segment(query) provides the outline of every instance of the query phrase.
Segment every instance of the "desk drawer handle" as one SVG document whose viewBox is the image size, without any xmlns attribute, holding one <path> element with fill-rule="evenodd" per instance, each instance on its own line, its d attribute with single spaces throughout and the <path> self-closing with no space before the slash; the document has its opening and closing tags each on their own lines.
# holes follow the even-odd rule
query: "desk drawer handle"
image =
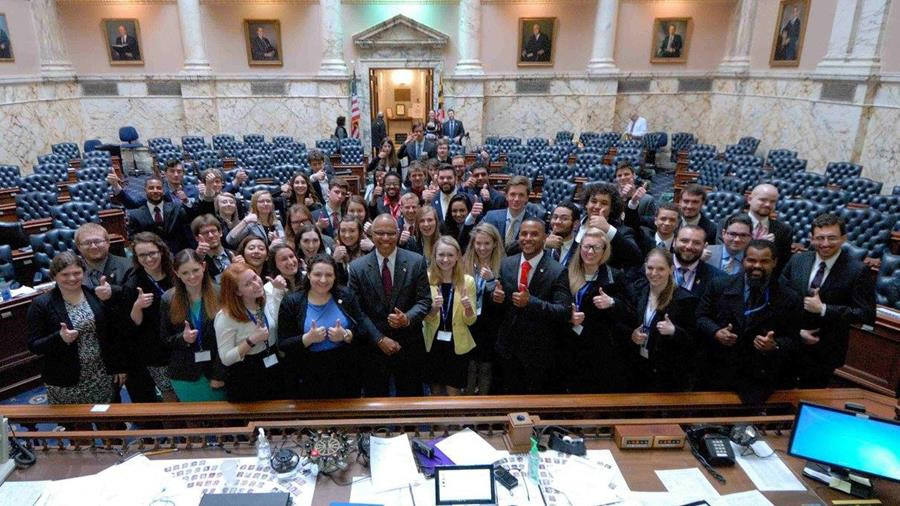
<svg viewBox="0 0 900 506">
<path fill-rule="evenodd" d="M 12 312 L 10 311 L 6 311 L 8 312 L 3 312 L 0 316 L 1 317 L 4 319 L 12 317 Z"/>
</svg>

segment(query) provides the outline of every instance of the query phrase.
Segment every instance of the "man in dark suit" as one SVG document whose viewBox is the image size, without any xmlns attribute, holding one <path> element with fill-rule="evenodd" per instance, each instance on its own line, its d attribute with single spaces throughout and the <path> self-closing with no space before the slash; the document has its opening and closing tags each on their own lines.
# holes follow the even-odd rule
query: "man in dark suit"
<svg viewBox="0 0 900 506">
<path fill-rule="evenodd" d="M 115 40 L 113 55 L 113 60 L 132 61 L 142 60 L 136 37 L 129 35 L 124 25 L 118 25 L 118 35 Z"/>
<path fill-rule="evenodd" d="M 469 177 L 463 184 L 463 190 L 468 193 L 472 201 L 481 201 L 484 207 L 485 212 L 494 210 L 507 208 L 506 196 L 502 192 L 498 191 L 490 184 L 488 168 L 483 165 L 477 163 L 471 168 Z"/>
<path fill-rule="evenodd" d="M 109 254 L 109 236 L 107 230 L 99 224 L 93 223 L 85 223 L 76 230 L 75 237 L 75 244 L 79 254 L 84 259 L 87 266 L 83 284 L 94 289 L 98 298 L 104 301 L 112 299 L 117 300 L 121 295 L 123 286 L 130 277 L 134 275 L 133 263 L 124 257 Z"/>
<path fill-rule="evenodd" d="M 640 250 L 635 239 L 635 233 L 632 228 L 624 224 L 620 217 L 624 214 L 623 210 L 626 206 L 616 185 L 611 183 L 599 182 L 585 185 L 582 196 L 585 213 L 575 239 L 580 242 L 584 234 L 588 228 L 598 228 L 605 233 L 610 242 L 611 252 L 608 265 L 625 271 L 627 278 L 636 279 L 643 274 L 640 267 L 643 263 Z"/>
<path fill-rule="evenodd" d="M 344 202 L 350 194 L 349 185 L 344 179 L 332 178 L 328 185 L 328 192 L 326 196 L 326 202 L 324 206 L 312 212 L 312 220 L 318 227 L 321 233 L 330 237 L 335 238 L 337 235 L 339 224 L 344 214 L 345 209 Z"/>
<path fill-rule="evenodd" d="M 381 148 L 381 144 L 387 136 L 387 130 L 386 123 L 384 119 L 384 112 L 378 112 L 375 119 L 372 123 L 371 130 L 371 136 L 373 151 L 376 154 Z"/>
<path fill-rule="evenodd" d="M 437 154 L 436 144 L 432 141 L 425 139 L 424 126 L 420 121 L 413 122 L 412 132 L 398 151 L 398 159 L 407 158 L 409 164 L 423 158 L 435 158 Z"/>
<path fill-rule="evenodd" d="M 581 213 L 580 208 L 568 200 L 561 203 L 552 211 L 550 221 L 550 232 L 545 241 L 545 247 L 553 259 L 561 263 L 564 267 L 568 266 L 573 254 L 577 251 L 578 243 L 575 239 L 575 224 L 580 222 Z"/>
<path fill-rule="evenodd" d="M 264 30 L 262 26 L 256 28 L 256 35 L 252 40 L 251 48 L 252 60 L 278 60 L 278 55 L 277 50 L 265 36 Z"/>
<path fill-rule="evenodd" d="M 657 207 L 656 199 L 646 191 L 648 182 L 641 186 L 637 185 L 633 166 L 623 162 L 616 168 L 615 177 L 616 184 L 619 190 L 623 200 L 627 203 L 627 206 L 637 210 L 642 225 L 649 227 L 653 226 L 655 220 Z"/>
<path fill-rule="evenodd" d="M 527 206 L 530 189 L 530 180 L 523 176 L 516 175 L 511 177 L 507 182 L 506 189 L 506 196 L 508 205 L 507 209 L 495 209 L 485 214 L 483 221 L 492 224 L 497 228 L 504 243 L 507 254 L 518 254 L 518 243 L 519 229 L 524 219 L 530 217 Z"/>
<path fill-rule="evenodd" d="M 706 346 L 704 359 L 698 364 L 703 378 L 700 390 L 735 390 L 746 403 L 762 402 L 774 390 L 788 383 L 784 380 L 786 363 L 796 347 L 797 337 L 800 329 L 799 318 L 793 317 L 801 312 L 802 306 L 799 295 L 789 287 L 779 282 L 774 274 L 777 258 L 774 245 L 770 241 L 752 240 L 744 256 L 743 273 L 713 280 L 703 296 L 697 310 L 697 329 Z"/>
<path fill-rule="evenodd" d="M 546 237 L 544 222 L 536 218 L 527 218 L 521 223 L 518 240 L 522 254 L 506 257 L 501 264 L 499 281 L 492 295 L 493 303 L 502 304 L 503 317 L 497 337 L 496 350 L 501 360 L 502 388 L 506 394 L 545 394 L 552 383 L 552 376 L 557 367 L 554 360 L 559 344 L 560 329 L 567 325 L 571 314 L 571 297 L 566 269 L 543 251 Z"/>
<path fill-rule="evenodd" d="M 706 233 L 707 242 L 714 245 L 718 239 L 717 226 L 702 213 L 702 208 L 705 203 L 706 197 L 706 192 L 704 188 L 696 184 L 692 184 L 685 187 L 681 193 L 678 204 L 681 212 L 681 224 L 695 225 L 703 228 Z"/>
<path fill-rule="evenodd" d="M 676 233 L 680 220 L 680 210 L 674 203 L 668 202 L 658 206 L 652 227 L 641 226 L 640 217 L 636 206 L 632 206 L 634 197 L 626 207 L 624 223 L 635 231 L 635 240 L 641 251 L 642 256 L 646 257 L 647 253 L 654 248 L 659 248 L 672 252 Z"/>
<path fill-rule="evenodd" d="M 532 27 L 532 35 L 528 36 L 524 42 L 521 57 L 521 61 L 545 62 L 549 62 L 551 54 L 551 42 L 549 37 L 541 31 L 539 24 L 535 23 Z"/>
<path fill-rule="evenodd" d="M 455 171 L 451 165 L 443 164 L 438 171 L 437 181 L 440 192 L 432 198 L 431 205 L 435 210 L 440 224 L 444 222 L 449 206 L 450 200 L 458 194 L 462 194 L 471 202 L 471 197 L 459 187 Z"/>
<path fill-rule="evenodd" d="M 185 228 L 186 212 L 181 206 L 172 202 L 164 201 L 163 197 L 164 193 L 161 180 L 151 176 L 145 182 L 146 204 L 127 212 L 127 233 L 129 238 L 140 232 L 153 232 L 165 241 L 172 252 L 177 252 L 190 244 Z"/>
<path fill-rule="evenodd" d="M 683 40 L 681 35 L 676 33 L 677 27 L 673 24 L 669 24 L 667 34 L 664 38 L 657 52 L 657 57 L 668 58 L 680 58 L 683 44 Z"/>
<path fill-rule="evenodd" d="M 731 216 L 726 219 L 723 226 L 722 243 L 713 245 L 706 248 L 709 253 L 703 260 L 708 264 L 730 275 L 742 272 L 743 259 L 747 246 L 752 238 L 751 232 L 753 224 L 748 214 L 739 213 Z"/>
<path fill-rule="evenodd" d="M 752 189 L 749 199 L 749 215 L 753 224 L 752 234 L 754 239 L 764 239 L 774 242 L 779 263 L 774 274 L 778 275 L 790 259 L 793 231 L 791 226 L 775 219 L 771 219 L 770 215 L 776 207 L 778 196 L 778 191 L 776 187 L 767 183 L 762 183 Z"/>
<path fill-rule="evenodd" d="M 701 256 L 706 245 L 705 232 L 699 226 L 685 225 L 678 230 L 674 243 L 674 254 L 675 278 L 678 285 L 688 290 L 697 297 L 702 297 L 712 280 L 724 276 L 723 272 L 702 261 Z"/>
<path fill-rule="evenodd" d="M 235 255 L 230 251 L 224 248 L 222 238 L 222 226 L 220 221 L 214 216 L 210 214 L 205 214 L 194 218 L 191 223 L 191 230 L 197 243 L 196 253 L 205 259 L 206 271 L 215 282 L 219 283 L 223 272 L 235 259 Z"/>
<path fill-rule="evenodd" d="M 448 109 L 448 120 L 443 123 L 441 128 L 443 136 L 449 139 L 456 144 L 460 144 L 462 138 L 465 134 L 465 130 L 462 122 L 456 119 L 455 118 L 455 111 L 452 109 Z"/>
<path fill-rule="evenodd" d="M 863 324 L 874 325 L 876 313 L 874 275 L 865 264 L 841 251 L 847 237 L 844 221 L 836 215 L 828 213 L 816 217 L 812 224 L 811 241 L 814 250 L 794 255 L 782 272 L 782 282 L 804 296 L 799 348 L 794 375 L 799 377 L 799 388 L 826 388 L 835 370 L 843 365 L 847 354 L 849 329 L 851 324 Z"/>
<path fill-rule="evenodd" d="M 432 303 L 424 256 L 397 248 L 399 234 L 395 220 L 388 214 L 382 214 L 375 219 L 371 228 L 376 250 L 354 261 L 349 267 L 349 286 L 354 293 L 361 294 L 360 301 L 363 317 L 358 324 L 373 345 L 367 347 L 369 369 L 364 382 L 366 396 L 387 396 L 390 377 L 394 376 L 397 394 L 401 396 L 422 396 L 422 370 L 425 351 L 422 333 L 422 321 L 431 309 Z"/>
</svg>

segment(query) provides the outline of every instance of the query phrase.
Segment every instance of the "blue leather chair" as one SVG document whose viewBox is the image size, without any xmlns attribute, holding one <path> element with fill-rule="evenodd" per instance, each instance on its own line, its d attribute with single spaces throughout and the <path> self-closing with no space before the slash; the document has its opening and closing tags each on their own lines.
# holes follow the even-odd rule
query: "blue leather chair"
<svg viewBox="0 0 900 506">
<path fill-rule="evenodd" d="M 0 165 L 0 188 L 14 188 L 20 186 L 21 178 L 20 168 L 15 165 Z"/>
<path fill-rule="evenodd" d="M 109 187 L 105 180 L 97 181 L 85 181 L 70 185 L 68 190 L 73 201 L 90 202 L 94 204 L 100 209 L 108 209 L 112 207 L 109 201 L 109 196 L 110 192 Z"/>
<path fill-rule="evenodd" d="M 784 158 L 775 158 L 770 160 L 770 165 L 773 169 L 773 173 L 776 178 L 785 179 L 791 179 L 793 174 L 806 170 L 807 164 L 807 160 L 803 159 L 782 157 Z"/>
<path fill-rule="evenodd" d="M 747 145 L 740 144 L 727 145 L 724 152 L 724 156 L 725 160 L 733 162 L 735 157 L 739 155 L 750 155 L 750 149 Z"/>
<path fill-rule="evenodd" d="M 576 184 L 572 182 L 561 180 L 552 179 L 548 181 L 546 179 L 542 188 L 541 205 L 546 209 L 552 211 L 561 202 L 574 199 Z"/>
<path fill-rule="evenodd" d="M 52 152 L 60 154 L 66 157 L 66 162 L 68 165 L 68 161 L 72 159 L 77 159 L 81 157 L 79 149 L 78 144 L 73 142 L 64 142 L 62 143 L 53 144 L 51 147 Z"/>
<path fill-rule="evenodd" d="M 93 166 L 91 167 L 83 168 L 76 170 L 76 177 L 79 182 L 86 181 L 105 181 L 112 168 L 111 167 Z"/>
<path fill-rule="evenodd" d="M 767 160 L 771 165 L 771 160 L 774 158 L 797 158 L 797 152 L 792 150 L 784 149 L 770 149 L 767 156 Z"/>
<path fill-rule="evenodd" d="M 112 159 L 109 152 L 105 151 L 91 151 L 93 152 L 86 153 L 81 163 L 80 168 L 99 167 L 112 167 Z"/>
<path fill-rule="evenodd" d="M 43 233 L 30 235 L 30 243 L 34 255 L 34 259 L 37 269 L 33 282 L 36 284 L 51 281 L 49 270 L 50 264 L 53 258 L 59 253 L 65 251 L 75 251 L 75 246 L 74 239 L 75 229 L 54 229 Z"/>
<path fill-rule="evenodd" d="M 766 174 L 762 168 L 757 166 L 741 166 L 736 168 L 734 177 L 739 180 L 747 184 L 751 187 L 755 186 L 763 180 Z"/>
<path fill-rule="evenodd" d="M 603 155 L 582 151 L 576 155 L 575 168 L 581 167 L 585 168 L 590 167 L 601 165 L 603 164 Z"/>
<path fill-rule="evenodd" d="M 516 137 L 501 137 L 498 142 L 498 146 L 500 147 L 501 153 L 508 153 L 513 147 L 522 145 L 521 139 Z"/>
<path fill-rule="evenodd" d="M 896 216 L 882 213 L 870 208 L 849 208 L 845 207 L 838 210 L 838 215 L 844 219 L 846 226 L 848 241 L 857 246 L 866 249 L 868 257 L 880 258 L 883 252 L 888 249 L 892 228 L 896 222 Z"/>
<path fill-rule="evenodd" d="M 0 247 L 0 277 L 5 281 L 10 282 L 10 289 L 16 289 L 22 286 L 16 280 L 15 265 L 12 258 L 12 248 L 7 244 L 2 244 Z"/>
<path fill-rule="evenodd" d="M 84 141 L 83 146 L 83 151 L 85 155 L 96 150 L 103 145 L 102 141 L 98 139 L 89 139 Z"/>
<path fill-rule="evenodd" d="M 134 151 L 139 148 L 143 147 L 143 144 L 139 142 L 139 135 L 136 129 L 132 126 L 124 126 L 119 129 L 120 148 L 124 150 L 130 150 L 132 153 L 132 158 L 134 173 L 138 172 L 137 164 L 134 155 Z"/>
<path fill-rule="evenodd" d="M 571 182 L 574 182 L 574 173 L 568 165 L 559 163 L 552 163 L 543 167 L 542 173 L 545 181 L 550 180 L 563 180 Z"/>
<path fill-rule="evenodd" d="M 43 174 L 52 176 L 56 182 L 61 183 L 68 180 L 68 166 L 63 164 L 55 163 L 45 163 L 35 166 L 33 169 L 35 174 Z"/>
<path fill-rule="evenodd" d="M 763 181 L 776 187 L 779 193 L 779 198 L 786 198 L 799 197 L 802 189 L 798 183 L 787 179 L 770 178 Z"/>
<path fill-rule="evenodd" d="M 295 142 L 292 136 L 282 135 L 272 136 L 272 144 L 277 147 L 282 148 L 287 148 L 291 146 Z"/>
<path fill-rule="evenodd" d="M 248 175 L 251 184 L 256 185 L 263 185 L 267 184 L 259 181 L 265 179 L 270 179 L 274 180 L 273 168 L 268 166 L 259 166 L 249 170 Z"/>
<path fill-rule="evenodd" d="M 531 161 L 530 157 L 526 154 L 520 151 L 518 151 L 507 154 L 507 159 L 506 161 L 508 165 L 518 165 L 528 163 Z"/>
<path fill-rule="evenodd" d="M 578 151 L 578 147 L 574 142 L 570 141 L 559 141 L 550 147 L 549 149 L 557 153 L 560 159 L 560 163 L 566 163 L 568 157 Z"/>
<path fill-rule="evenodd" d="M 65 155 L 57 153 L 49 153 L 51 154 L 39 155 L 37 158 L 37 165 L 49 165 L 53 164 L 67 166 L 69 165 L 69 160 Z"/>
<path fill-rule="evenodd" d="M 203 136 L 182 136 L 181 140 L 183 149 L 188 152 L 198 149 L 207 149 L 208 147 Z"/>
<path fill-rule="evenodd" d="M 749 154 L 754 154 L 760 143 L 760 139 L 750 136 L 746 136 L 739 139 L 738 144 L 745 145 L 749 150 Z"/>
<path fill-rule="evenodd" d="M 362 148 L 358 146 L 350 144 L 346 144 L 342 147 L 341 154 L 341 163 L 349 165 L 362 165 L 364 160 Z"/>
<path fill-rule="evenodd" d="M 572 142 L 574 138 L 574 134 L 569 131 L 558 131 L 555 136 L 555 143 L 566 142 Z"/>
<path fill-rule="evenodd" d="M 753 186 L 753 182 L 737 177 L 731 176 L 727 176 L 722 179 L 717 187 L 718 191 L 728 192 L 742 195 L 750 190 Z"/>
<path fill-rule="evenodd" d="M 716 223 L 737 212 L 742 210 L 746 202 L 744 195 L 725 191 L 715 191 L 707 194 L 706 200 L 703 206 L 703 213 L 711 220 Z"/>
<path fill-rule="evenodd" d="M 549 140 L 545 138 L 539 137 L 529 138 L 526 142 L 527 146 L 537 151 L 547 148 L 550 144 Z"/>
<path fill-rule="evenodd" d="M 617 148 L 621 151 L 625 149 L 632 149 L 643 150 L 644 146 L 642 140 L 632 139 L 628 140 L 620 140 L 617 144 Z"/>
<path fill-rule="evenodd" d="M 546 150 L 537 152 L 532 156 L 532 163 L 539 168 L 542 168 L 547 165 L 553 163 L 558 163 L 559 156 L 553 151 Z"/>
<path fill-rule="evenodd" d="M 241 166 L 249 165 L 254 158 L 261 154 L 255 149 L 251 147 L 245 147 L 238 150 L 235 157 L 238 165 Z"/>
<path fill-rule="evenodd" d="M 148 139 L 148 149 L 153 152 L 158 151 L 161 149 L 168 147 L 174 148 L 175 146 L 170 138 L 158 137 Z"/>
<path fill-rule="evenodd" d="M 764 162 L 762 158 L 754 155 L 746 154 L 738 154 L 733 156 L 731 160 L 730 160 L 737 170 L 738 169 L 744 167 L 750 167 L 762 169 Z"/>
<path fill-rule="evenodd" d="M 826 177 L 822 174 L 813 172 L 803 171 L 791 173 L 791 180 L 800 184 L 802 188 L 815 187 L 825 187 L 827 183 Z"/>
<path fill-rule="evenodd" d="M 868 203 L 871 208 L 883 213 L 900 216 L 900 195 L 872 195 L 869 199 Z"/>
<path fill-rule="evenodd" d="M 491 162 L 498 160 L 500 155 L 500 147 L 495 144 L 485 144 L 481 149 L 488 154 Z"/>
<path fill-rule="evenodd" d="M 612 146 L 616 145 L 621 138 L 621 133 L 617 132 L 604 132 L 600 134 L 600 140 L 605 143 Z"/>
<path fill-rule="evenodd" d="M 58 180 L 56 176 L 49 174 L 34 173 L 21 178 L 19 187 L 24 192 L 42 192 L 57 193 L 59 190 L 57 184 Z"/>
<path fill-rule="evenodd" d="M 827 178 L 827 184 L 832 185 L 843 186 L 844 181 L 847 179 L 860 177 L 862 166 L 848 162 L 829 162 L 826 167 L 825 173 Z"/>
<path fill-rule="evenodd" d="M 248 145 L 259 145 L 265 143 L 265 139 L 264 135 L 258 134 L 247 134 L 243 136 L 243 142 Z"/>
<path fill-rule="evenodd" d="M 605 156 L 606 152 L 608 151 L 608 147 L 600 146 L 596 144 L 600 140 L 596 140 L 595 144 L 587 145 L 581 148 L 578 154 L 593 154 L 601 157 L 601 158 Z"/>
<path fill-rule="evenodd" d="M 713 188 L 717 188 L 721 182 L 733 169 L 730 163 L 723 160 L 707 159 L 703 164 L 699 171 L 699 176 L 697 182 L 699 185 Z"/>
<path fill-rule="evenodd" d="M 231 143 L 235 142 L 235 136 L 228 134 L 218 134 L 211 137 L 213 149 L 222 151 L 221 150 Z"/>
<path fill-rule="evenodd" d="M 885 252 L 881 259 L 881 264 L 876 279 L 876 303 L 896 310 L 900 310 L 900 256 Z"/>
<path fill-rule="evenodd" d="M 487 145 L 497 145 L 499 141 L 499 137 L 497 136 L 489 136 L 484 139 L 484 144 Z"/>
<path fill-rule="evenodd" d="M 693 134 L 685 132 L 677 132 L 672 135 L 672 152 L 677 153 L 684 150 L 688 150 L 692 145 L 696 143 L 696 139 Z"/>
<path fill-rule="evenodd" d="M 603 166 L 598 164 L 594 166 L 581 166 L 575 165 L 572 169 L 573 176 L 577 178 L 585 178 L 589 182 L 600 181 L 601 169 Z"/>
<path fill-rule="evenodd" d="M 275 166 L 293 163 L 294 159 L 294 153 L 290 149 L 284 148 L 280 148 L 273 151 L 270 158 Z"/>
<path fill-rule="evenodd" d="M 863 204 L 868 202 L 869 198 L 874 195 L 878 195 L 881 191 L 883 187 L 883 182 L 877 181 L 862 177 L 844 179 L 842 189 L 848 193 L 851 202 Z"/>
<path fill-rule="evenodd" d="M 598 172 L 597 177 L 597 181 L 610 182 L 614 182 L 615 178 L 615 168 L 610 165 L 601 165 Z"/>
<path fill-rule="evenodd" d="M 668 144 L 668 134 L 665 132 L 648 132 L 642 139 L 645 150 L 654 152 L 660 150 Z"/>
<path fill-rule="evenodd" d="M 828 211 L 825 205 L 808 199 L 779 199 L 776 207 L 778 214 L 778 219 L 790 225 L 793 230 L 792 242 L 801 244 L 807 248 L 810 243 L 810 238 L 813 220 L 818 216 Z"/>
<path fill-rule="evenodd" d="M 28 221 L 52 217 L 52 207 L 58 204 L 58 193 L 35 191 L 26 191 L 15 196 L 17 218 L 21 221 Z"/>
<path fill-rule="evenodd" d="M 596 132 L 587 131 L 583 132 L 579 135 L 579 142 L 584 146 L 588 146 L 595 142 L 599 141 L 600 137 L 600 134 Z"/>
<path fill-rule="evenodd" d="M 892 190 L 892 195 L 900 195 L 900 185 L 895 185 Z"/>
<path fill-rule="evenodd" d="M 83 224 L 90 222 L 93 223 L 100 223 L 99 212 L 100 208 L 92 202 L 74 201 L 69 202 L 55 206 L 51 208 L 51 215 L 54 229 L 76 229 Z"/>
<path fill-rule="evenodd" d="M 275 183 L 279 185 L 289 183 L 295 174 L 301 170 L 301 168 L 292 164 L 283 164 L 274 166 L 271 170 L 272 177 Z"/>
<path fill-rule="evenodd" d="M 613 160 L 613 166 L 618 167 L 624 164 L 626 164 L 632 167 L 637 171 L 642 167 L 644 158 L 642 154 L 637 154 L 633 152 L 625 150 L 621 152 L 617 153 Z"/>
<path fill-rule="evenodd" d="M 849 201 L 849 197 L 844 191 L 838 190 L 833 190 L 826 187 L 803 187 L 801 195 L 805 199 L 822 204 L 827 212 L 835 212 L 840 208 L 846 205 Z"/>
<path fill-rule="evenodd" d="M 338 145 L 336 141 L 332 139 L 322 139 L 314 141 L 316 148 L 323 152 L 326 156 L 330 156 L 336 153 L 338 149 Z"/>
<path fill-rule="evenodd" d="M 255 192 L 264 190 L 269 192 L 273 195 L 276 195 L 280 193 L 280 186 L 276 185 L 258 184 L 246 185 L 239 191 L 248 207 L 252 196 Z"/>
</svg>

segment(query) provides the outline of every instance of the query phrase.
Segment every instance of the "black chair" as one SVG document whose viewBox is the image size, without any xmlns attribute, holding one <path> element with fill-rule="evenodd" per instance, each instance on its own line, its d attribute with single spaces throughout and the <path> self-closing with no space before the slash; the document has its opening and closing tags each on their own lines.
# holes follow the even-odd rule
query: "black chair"
<svg viewBox="0 0 900 506">
<path fill-rule="evenodd" d="M 549 140 L 545 138 L 539 137 L 529 138 L 526 142 L 526 146 L 527 146 L 536 150 L 541 150 L 547 148 L 550 144 Z"/>
<path fill-rule="evenodd" d="M 68 180 L 68 166 L 60 163 L 43 163 L 34 167 L 34 174 L 43 174 L 52 176 L 57 183 L 61 183 Z"/>
<path fill-rule="evenodd" d="M 879 258 L 888 247 L 892 228 L 896 222 L 895 216 L 884 214 L 870 208 L 851 208 L 843 207 L 837 213 L 845 222 L 849 242 L 859 247 L 866 249 L 868 257 Z"/>
<path fill-rule="evenodd" d="M 73 201 L 86 202 L 90 202 L 96 205 L 100 209 L 109 209 L 111 206 L 109 200 L 109 196 L 110 192 L 109 187 L 105 180 L 100 181 L 85 181 L 70 185 L 68 190 Z"/>
<path fill-rule="evenodd" d="M 8 244 L 0 245 L 0 277 L 4 281 L 10 283 L 10 289 L 16 289 L 21 286 L 16 279 L 16 272 L 12 257 L 12 248 Z"/>
<path fill-rule="evenodd" d="M 53 206 L 58 205 L 58 193 L 32 191 L 17 194 L 15 197 L 17 218 L 22 221 L 29 221 L 51 217 Z"/>
<path fill-rule="evenodd" d="M 680 151 L 689 149 L 691 145 L 696 144 L 696 139 L 694 135 L 690 133 L 682 132 L 677 132 L 672 135 L 672 151 L 675 153 L 681 152 Z"/>
<path fill-rule="evenodd" d="M 716 190 L 743 195 L 753 187 L 753 182 L 737 177 L 727 176 L 722 178 Z"/>
<path fill-rule="evenodd" d="M 844 180 L 852 178 L 859 177 L 862 170 L 862 166 L 848 162 L 830 162 L 826 167 L 825 173 L 827 178 L 827 183 L 830 185 L 834 185 L 843 186 Z"/>
<path fill-rule="evenodd" d="M 717 188 L 725 177 L 732 171 L 732 167 L 730 163 L 723 160 L 707 159 L 699 169 L 699 176 L 697 182 L 699 185 L 713 188 Z"/>
<path fill-rule="evenodd" d="M 57 164 L 61 165 L 68 166 L 69 162 L 69 158 L 65 155 L 60 153 L 49 153 L 51 154 L 39 155 L 37 158 L 37 165 L 53 164 Z"/>
<path fill-rule="evenodd" d="M 883 182 L 877 181 L 862 177 L 857 177 L 853 178 L 848 178 L 843 181 L 842 188 L 849 196 L 851 202 L 863 204 L 868 202 L 869 198 L 880 193 L 883 187 Z"/>
<path fill-rule="evenodd" d="M 717 223 L 729 216 L 742 210 L 746 201 L 744 195 L 725 191 L 715 191 L 707 194 L 706 200 L 703 206 L 703 212 L 712 222 Z"/>
<path fill-rule="evenodd" d="M 840 208 L 846 205 L 849 201 L 849 197 L 844 191 L 838 190 L 833 190 L 826 187 L 806 187 L 802 192 L 802 197 L 818 203 L 824 205 L 827 212 L 835 212 Z"/>
<path fill-rule="evenodd" d="M 565 142 L 569 142 L 573 141 L 574 135 L 571 131 L 557 131 L 555 137 L 555 143 Z"/>
<path fill-rule="evenodd" d="M 798 183 L 787 179 L 772 178 L 762 181 L 776 187 L 778 190 L 780 198 L 791 198 L 799 195 L 802 189 Z"/>
<path fill-rule="evenodd" d="M 553 163 L 547 165 L 543 168 L 542 173 L 545 181 L 550 180 L 563 180 L 571 182 L 574 182 L 574 173 L 569 166 L 561 163 Z"/>
<path fill-rule="evenodd" d="M 813 187 L 825 187 L 827 183 L 826 177 L 822 174 L 806 171 L 792 172 L 790 179 L 804 188 Z"/>
<path fill-rule="evenodd" d="M 776 158 L 769 161 L 773 169 L 773 173 L 776 178 L 787 179 L 791 179 L 793 175 L 798 172 L 805 171 L 807 166 L 807 160 L 795 158 Z"/>
<path fill-rule="evenodd" d="M 51 209 L 51 215 L 53 219 L 53 227 L 56 229 L 76 229 L 80 226 L 86 223 L 100 223 L 99 210 L 101 208 L 92 202 L 71 201 L 66 203 L 55 206 Z"/>
<path fill-rule="evenodd" d="M 66 157 L 65 162 L 67 165 L 69 160 L 81 158 L 80 151 L 77 143 L 71 142 L 65 142 L 54 144 L 51 147 L 52 152 Z"/>
<path fill-rule="evenodd" d="M 876 279 L 876 304 L 883 305 L 900 311 L 900 256 L 885 252 L 881 259 L 881 264 Z"/>
<path fill-rule="evenodd" d="M 749 150 L 749 154 L 754 154 L 760 143 L 760 139 L 750 136 L 746 136 L 741 138 L 738 142 L 738 144 L 745 145 Z"/>
<path fill-rule="evenodd" d="M 28 236 L 24 229 L 22 222 L 17 221 L 15 222 L 0 222 L 0 244 L 8 245 L 15 250 L 29 245 Z"/>
<path fill-rule="evenodd" d="M 561 202 L 574 199 L 575 191 L 576 187 L 575 183 L 563 180 L 545 180 L 542 190 L 541 205 L 546 209 L 552 211 Z"/>
<path fill-rule="evenodd" d="M 777 205 L 778 219 L 790 225 L 793 230 L 792 242 L 801 244 L 805 246 L 809 246 L 813 220 L 818 216 L 828 211 L 823 204 L 807 199 L 779 199 Z"/>
<path fill-rule="evenodd" d="M 896 215 L 900 216 L 900 195 L 874 195 L 869 198 L 868 204 L 871 208 L 883 213 Z"/>
<path fill-rule="evenodd" d="M 135 150 L 144 146 L 143 145 L 139 140 L 139 135 L 136 129 L 132 126 L 124 126 L 119 129 L 120 149 L 126 150 L 130 150 L 132 154 L 133 174 L 139 174 L 136 161 Z"/>
<path fill-rule="evenodd" d="M 111 170 L 111 167 L 94 166 L 94 167 L 81 168 L 76 171 L 76 179 L 81 182 L 88 181 L 106 181 L 106 179 Z"/>
<path fill-rule="evenodd" d="M 65 251 L 75 251 L 75 229 L 54 229 L 43 233 L 31 235 L 29 239 L 34 255 L 34 259 L 36 270 L 33 281 L 36 284 L 51 281 L 49 270 L 50 264 L 53 258 L 59 253 Z"/>
</svg>

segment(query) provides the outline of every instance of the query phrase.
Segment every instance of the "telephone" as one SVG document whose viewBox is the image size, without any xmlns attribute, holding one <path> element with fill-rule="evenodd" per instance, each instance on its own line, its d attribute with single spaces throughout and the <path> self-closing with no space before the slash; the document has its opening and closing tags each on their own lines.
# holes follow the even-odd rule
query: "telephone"
<svg viewBox="0 0 900 506">
<path fill-rule="evenodd" d="M 735 455 L 730 443 L 731 428 L 715 425 L 698 425 L 687 429 L 686 433 L 692 453 L 709 473 L 720 482 L 725 483 L 725 477 L 712 468 L 714 466 L 733 466 L 735 462 Z"/>
</svg>

